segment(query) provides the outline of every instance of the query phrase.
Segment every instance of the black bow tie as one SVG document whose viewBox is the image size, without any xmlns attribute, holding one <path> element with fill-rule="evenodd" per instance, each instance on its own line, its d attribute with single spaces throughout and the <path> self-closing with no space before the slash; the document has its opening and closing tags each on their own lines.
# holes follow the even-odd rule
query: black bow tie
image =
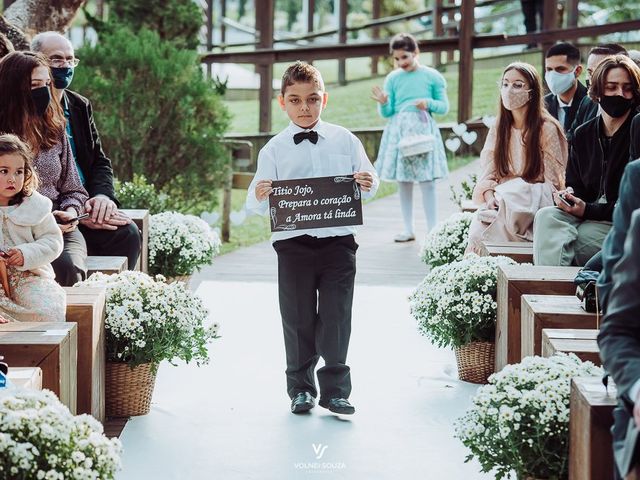
<svg viewBox="0 0 640 480">
<path fill-rule="evenodd" d="M 293 137 L 294 142 L 296 145 L 300 143 L 304 140 L 306 139 L 310 141 L 311 143 L 316 144 L 318 140 L 318 132 L 314 131 L 303 132 L 296 133 Z"/>
</svg>

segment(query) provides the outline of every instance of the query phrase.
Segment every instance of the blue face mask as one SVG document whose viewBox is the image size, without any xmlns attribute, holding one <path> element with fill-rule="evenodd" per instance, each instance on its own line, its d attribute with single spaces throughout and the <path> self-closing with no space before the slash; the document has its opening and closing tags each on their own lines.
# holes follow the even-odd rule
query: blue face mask
<svg viewBox="0 0 640 480">
<path fill-rule="evenodd" d="M 68 88 L 72 81 L 74 73 L 74 67 L 52 67 L 51 69 L 53 80 L 54 85 L 56 89 L 60 90 Z"/>
<path fill-rule="evenodd" d="M 550 91 L 555 95 L 560 95 L 564 93 L 574 86 L 576 79 L 574 72 L 575 72 L 575 67 L 574 70 L 570 72 L 566 73 L 561 73 L 554 71 L 550 71 L 546 72 L 545 77 L 546 82 L 549 87 Z"/>
</svg>

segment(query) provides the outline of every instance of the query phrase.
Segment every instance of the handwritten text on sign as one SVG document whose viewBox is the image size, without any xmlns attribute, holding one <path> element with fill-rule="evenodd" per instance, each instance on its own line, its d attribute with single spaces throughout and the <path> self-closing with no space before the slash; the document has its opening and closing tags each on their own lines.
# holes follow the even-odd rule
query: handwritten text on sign
<svg viewBox="0 0 640 480">
<path fill-rule="evenodd" d="M 271 231 L 285 231 L 316 228 L 355 225 L 362 225 L 362 208 L 360 188 L 351 175 L 272 181 L 273 192 L 269 197 L 269 207 Z"/>
</svg>

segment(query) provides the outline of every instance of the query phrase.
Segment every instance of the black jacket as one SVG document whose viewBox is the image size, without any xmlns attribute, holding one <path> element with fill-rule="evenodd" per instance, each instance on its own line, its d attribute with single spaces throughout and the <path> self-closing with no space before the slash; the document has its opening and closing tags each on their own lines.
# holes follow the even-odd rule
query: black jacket
<svg viewBox="0 0 640 480">
<path fill-rule="evenodd" d="M 580 102 L 571 127 L 566 133 L 568 142 L 570 142 L 578 127 L 579 127 L 588 121 L 594 118 L 598 115 L 598 110 L 599 104 L 592 101 L 588 95 L 585 95 Z"/>
<path fill-rule="evenodd" d="M 64 95 L 68 103 L 72 134 L 76 149 L 76 159 L 86 180 L 85 187 L 91 197 L 100 194 L 106 195 L 117 203 L 113 183 L 113 171 L 111 162 L 102 149 L 100 138 L 94 121 L 91 103 L 88 99 L 72 91 L 64 90 Z"/>
<path fill-rule="evenodd" d="M 601 138 L 602 120 L 599 116 L 580 126 L 576 131 L 570 145 L 569 160 L 566 173 L 566 185 L 573 187 L 575 195 L 586 202 L 584 220 L 611 221 L 614 207 L 618 198 L 620 182 L 626 165 L 629 161 L 630 139 L 630 129 L 633 118 L 633 111 L 624 123 L 611 138 L 610 147 L 606 149 Z M 607 203 L 597 203 L 604 194 Z"/>
<path fill-rule="evenodd" d="M 572 126 L 574 120 L 580 104 L 582 100 L 587 94 L 587 89 L 579 80 L 577 83 L 577 88 L 575 92 L 570 106 L 565 118 L 565 123 L 568 127 Z M 555 118 L 558 119 L 558 115 L 559 107 L 557 95 L 550 93 L 544 97 L 545 105 L 550 114 Z"/>
</svg>

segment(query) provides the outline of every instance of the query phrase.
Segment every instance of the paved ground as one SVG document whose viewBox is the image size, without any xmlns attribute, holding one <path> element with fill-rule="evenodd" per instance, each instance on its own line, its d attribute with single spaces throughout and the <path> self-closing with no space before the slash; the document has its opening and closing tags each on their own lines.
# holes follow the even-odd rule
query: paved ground
<svg viewBox="0 0 640 480">
<path fill-rule="evenodd" d="M 129 421 L 121 437 L 125 448 L 123 479 L 169 479 L 278 480 L 322 478 L 357 480 L 386 479 L 431 479 L 464 480 L 489 479 L 493 476 L 480 474 L 477 463 L 464 463 L 466 451 L 453 436 L 452 421 L 463 413 L 477 387 L 457 380 L 453 352 L 435 348 L 418 334 L 408 309 L 407 297 L 426 272 L 418 258 L 419 244 L 395 245 L 391 238 L 401 227 L 397 195 L 368 204 L 365 208 L 365 225 L 359 233 L 358 273 L 350 354 L 354 390 L 351 399 L 358 410 L 353 417 L 338 417 L 318 407 L 307 416 L 290 415 L 284 375 L 284 349 L 277 303 L 275 255 L 267 242 L 219 258 L 196 279 L 197 290 L 211 310 L 211 319 L 221 322 L 223 338 L 211 346 L 212 364 L 203 367 L 163 365 L 160 369 L 151 414 Z M 438 185 L 442 219 L 456 209 L 448 200 L 448 184 Z M 476 164 L 452 175 L 452 183 L 458 183 Z M 424 232 L 424 220 L 420 218 L 417 232 Z"/>
</svg>

